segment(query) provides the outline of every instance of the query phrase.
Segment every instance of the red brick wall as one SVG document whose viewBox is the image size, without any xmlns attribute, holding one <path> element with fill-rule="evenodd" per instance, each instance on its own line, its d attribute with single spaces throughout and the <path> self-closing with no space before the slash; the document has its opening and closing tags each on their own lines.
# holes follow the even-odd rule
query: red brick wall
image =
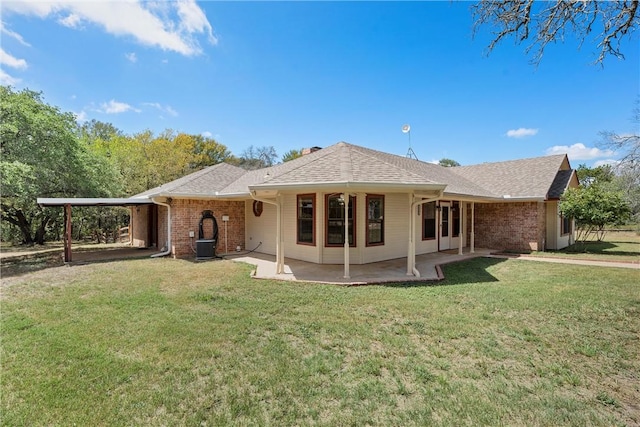
<svg viewBox="0 0 640 427">
<path fill-rule="evenodd" d="M 519 202 L 515 203 L 475 203 L 475 246 L 484 248 L 520 251 L 543 250 L 545 235 L 545 205 L 541 202 Z M 468 226 L 470 231 L 470 214 Z"/>
<path fill-rule="evenodd" d="M 195 257 L 195 242 L 198 238 L 199 224 L 204 210 L 211 210 L 217 221 L 219 232 L 216 253 L 220 254 L 225 252 L 225 225 L 222 219 L 222 215 L 229 215 L 227 226 L 227 245 L 229 252 L 233 252 L 238 245 L 244 249 L 245 237 L 245 201 L 204 200 L 174 199 L 170 202 L 171 207 L 172 229 L 172 256 L 184 258 Z M 206 226 L 212 221 L 204 221 L 205 238 L 210 238 L 211 228 Z M 162 234 L 162 227 L 166 227 L 166 223 L 159 217 L 160 228 L 160 234 Z M 189 237 L 189 231 L 193 231 L 195 235 L 194 239 Z M 160 237 L 160 242 L 165 241 Z"/>
</svg>

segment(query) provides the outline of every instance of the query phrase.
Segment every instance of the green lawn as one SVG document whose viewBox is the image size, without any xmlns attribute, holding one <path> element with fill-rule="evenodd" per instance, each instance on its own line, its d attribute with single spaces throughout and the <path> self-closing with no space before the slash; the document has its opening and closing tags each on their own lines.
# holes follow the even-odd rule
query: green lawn
<svg viewBox="0 0 640 427">
<path fill-rule="evenodd" d="M 593 240 L 585 242 L 579 242 L 564 249 L 555 251 L 533 252 L 526 255 L 530 256 L 592 260 L 635 263 L 640 263 L 640 234 L 635 232 L 613 231 L 609 231 L 605 236 L 604 240 L 600 242 Z"/>
<path fill-rule="evenodd" d="M 1 299 L 1 395 L 2 425 L 274 425 L 404 425 L 548 425 L 640 425 L 640 271 L 482 258 L 444 266 L 445 281 L 435 285 L 345 287 L 250 280 L 250 266 L 226 261 L 196 263 L 182 260 L 148 259 L 52 268 L 3 279 Z"/>
</svg>

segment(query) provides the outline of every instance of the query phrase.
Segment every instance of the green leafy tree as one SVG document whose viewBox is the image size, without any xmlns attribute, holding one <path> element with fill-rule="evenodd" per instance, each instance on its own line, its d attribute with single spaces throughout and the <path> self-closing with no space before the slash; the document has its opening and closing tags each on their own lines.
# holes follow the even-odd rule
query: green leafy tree
<svg viewBox="0 0 640 427">
<path fill-rule="evenodd" d="M 616 177 L 613 167 L 610 165 L 603 165 L 591 168 L 588 167 L 584 164 L 580 164 L 576 170 L 578 179 L 581 185 L 587 187 L 593 184 L 597 184 L 600 185 L 613 182 Z"/>
<path fill-rule="evenodd" d="M 18 230 L 23 244 L 43 243 L 48 227 L 56 218 L 55 210 L 40 208 L 36 202 L 37 197 L 77 197 L 110 196 L 112 189 L 111 185 L 112 169 L 104 159 L 91 153 L 79 140 L 77 126 L 74 114 L 61 112 L 58 108 L 47 104 L 42 99 L 41 94 L 27 89 L 15 92 L 11 87 L 0 86 L 0 179 L 2 183 L 2 198 L 0 206 L 3 221 Z"/>
<path fill-rule="evenodd" d="M 440 166 L 447 167 L 453 167 L 460 166 L 460 163 L 454 160 L 446 158 L 442 158 L 438 163 Z"/>
<path fill-rule="evenodd" d="M 600 185 L 591 185 L 587 187 L 569 188 L 563 195 L 560 202 L 560 209 L 563 215 L 574 219 L 576 223 L 577 235 L 577 240 L 585 242 L 593 234 L 599 242 L 605 237 L 605 226 L 623 224 L 630 216 L 630 207 L 621 193 L 608 190 Z"/>
<path fill-rule="evenodd" d="M 640 24 L 640 10 L 637 0 L 607 1 L 596 0 L 586 1 L 564 0 L 537 2 L 533 0 L 486 0 L 478 2 L 471 7 L 475 22 L 474 27 L 475 34 L 482 28 L 487 27 L 493 30 L 493 38 L 487 49 L 490 53 L 503 39 L 513 38 L 516 43 L 529 43 L 525 52 L 535 51 L 533 62 L 539 63 L 547 46 L 559 42 L 563 42 L 568 34 L 572 34 L 582 45 L 588 37 L 595 35 L 592 42 L 600 51 L 595 63 L 602 63 L 605 57 L 611 55 L 618 58 L 624 58 L 621 48 L 621 41 L 626 38 L 631 39 L 633 34 Z"/>
<path fill-rule="evenodd" d="M 287 152 L 283 155 L 282 160 L 283 163 L 289 161 L 296 159 L 302 156 L 302 149 L 296 150 L 297 149 L 292 149 Z"/>
<path fill-rule="evenodd" d="M 298 150 L 294 149 L 286 152 L 282 157 L 282 163 L 297 159 L 298 157 L 302 157 L 302 149 Z"/>
</svg>

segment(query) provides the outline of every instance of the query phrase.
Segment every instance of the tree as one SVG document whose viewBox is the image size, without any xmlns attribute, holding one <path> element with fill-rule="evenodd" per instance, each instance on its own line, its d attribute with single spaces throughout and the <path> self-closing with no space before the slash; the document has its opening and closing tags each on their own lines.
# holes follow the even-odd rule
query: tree
<svg viewBox="0 0 640 427">
<path fill-rule="evenodd" d="M 460 163 L 454 160 L 446 158 L 442 158 L 438 163 L 440 166 L 447 167 L 453 167 L 460 166 Z"/>
<path fill-rule="evenodd" d="M 548 44 L 564 41 L 566 35 L 571 32 L 575 35 L 581 45 L 594 32 L 599 33 L 593 40 L 600 52 L 595 62 L 601 64 L 608 55 L 624 59 L 620 44 L 625 37 L 630 39 L 640 23 L 640 13 L 637 0 L 605 1 L 599 0 L 587 1 L 561 0 L 545 2 L 534 2 L 534 0 L 508 0 L 504 1 L 484 0 L 472 6 L 475 34 L 482 27 L 487 26 L 492 28 L 494 37 L 487 48 L 490 53 L 503 39 L 514 37 L 517 44 L 532 40 L 526 49 L 527 54 L 535 48 L 533 63 L 539 63 Z"/>
<path fill-rule="evenodd" d="M 560 202 L 560 209 L 563 215 L 574 219 L 576 223 L 578 241 L 586 241 L 589 236 L 595 235 L 599 242 L 603 239 L 606 231 L 604 226 L 621 224 L 629 218 L 630 212 L 629 206 L 620 192 L 608 191 L 600 185 L 595 184 L 588 187 L 570 188 L 563 195 Z"/>
<path fill-rule="evenodd" d="M 239 158 L 230 159 L 230 162 L 236 164 L 236 165 L 248 170 L 253 170 L 273 166 L 277 162 L 278 157 L 274 147 L 272 146 L 255 147 L 252 145 L 245 150 Z"/>
<path fill-rule="evenodd" d="M 617 153 L 623 154 L 619 162 L 622 167 L 627 167 L 634 168 L 640 166 L 640 95 L 636 100 L 636 107 L 634 108 L 631 120 L 634 126 L 634 131 L 626 134 L 622 134 L 611 131 L 604 131 L 600 133 L 601 139 L 600 145 L 613 150 Z"/>
<path fill-rule="evenodd" d="M 302 149 L 296 150 L 297 149 L 292 149 L 287 152 L 283 155 L 282 160 L 283 163 L 289 161 L 293 160 L 302 156 Z"/>
<path fill-rule="evenodd" d="M 576 170 L 577 175 L 580 185 L 587 187 L 593 184 L 598 184 L 611 183 L 615 178 L 615 174 L 612 165 L 603 165 L 592 168 L 587 167 L 585 164 L 580 164 Z"/>
<path fill-rule="evenodd" d="M 13 91 L 11 87 L 0 86 L 0 179 L 2 183 L 2 199 L 0 205 L 2 220 L 18 230 L 23 243 L 43 243 L 48 227 L 60 214 L 50 209 L 43 209 L 36 204 L 37 197 L 87 197 L 111 195 L 113 170 L 105 160 L 89 151 L 78 139 L 78 129 L 74 114 L 61 112 L 58 108 L 44 103 L 40 93 L 26 89 L 18 92 Z"/>
</svg>

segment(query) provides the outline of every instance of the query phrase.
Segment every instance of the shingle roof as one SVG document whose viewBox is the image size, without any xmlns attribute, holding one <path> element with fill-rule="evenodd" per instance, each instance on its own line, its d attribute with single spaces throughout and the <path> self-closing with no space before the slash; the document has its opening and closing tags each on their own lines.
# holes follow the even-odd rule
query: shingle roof
<svg viewBox="0 0 640 427">
<path fill-rule="evenodd" d="M 249 194 L 249 189 L 272 188 L 287 186 L 320 184 L 325 185 L 349 183 L 354 184 L 390 184 L 412 186 L 421 186 L 427 184 L 446 185 L 445 194 L 495 199 L 502 199 L 505 194 L 514 197 L 547 198 L 547 192 L 555 194 L 561 186 L 563 191 L 572 174 L 559 173 L 566 156 L 561 155 L 449 168 L 341 142 L 291 161 L 258 170 L 246 171 L 238 167 L 223 163 L 215 165 L 142 193 L 134 197 L 157 195 L 169 196 L 174 195 L 212 197 L 216 196 Z"/>
<path fill-rule="evenodd" d="M 243 169 L 226 163 L 221 163 L 206 168 L 157 187 L 148 190 L 133 197 L 135 198 L 153 195 L 160 195 L 183 194 L 209 196 L 213 195 L 239 178 L 247 172 Z"/>
<path fill-rule="evenodd" d="M 547 198 L 547 194 L 565 160 L 566 154 L 491 163 L 485 163 L 476 165 L 455 167 L 451 168 L 453 172 L 474 182 L 501 197 L 506 196 L 517 198 Z"/>
<path fill-rule="evenodd" d="M 446 192 L 453 194 L 463 194 L 484 197 L 496 197 L 493 194 L 465 178 L 453 173 L 448 169 L 441 166 L 341 142 L 285 164 L 288 168 L 282 171 L 276 167 L 269 171 L 269 177 L 262 182 L 253 182 L 254 187 L 267 187 L 288 184 L 308 183 L 306 184 L 321 183 L 325 184 L 338 183 L 394 184 L 413 185 L 436 184 L 446 185 Z"/>
<path fill-rule="evenodd" d="M 560 197 L 569 185 L 571 179 L 574 171 L 570 169 L 568 170 L 559 170 L 549 190 L 548 195 L 548 199 L 559 199 Z"/>
</svg>

